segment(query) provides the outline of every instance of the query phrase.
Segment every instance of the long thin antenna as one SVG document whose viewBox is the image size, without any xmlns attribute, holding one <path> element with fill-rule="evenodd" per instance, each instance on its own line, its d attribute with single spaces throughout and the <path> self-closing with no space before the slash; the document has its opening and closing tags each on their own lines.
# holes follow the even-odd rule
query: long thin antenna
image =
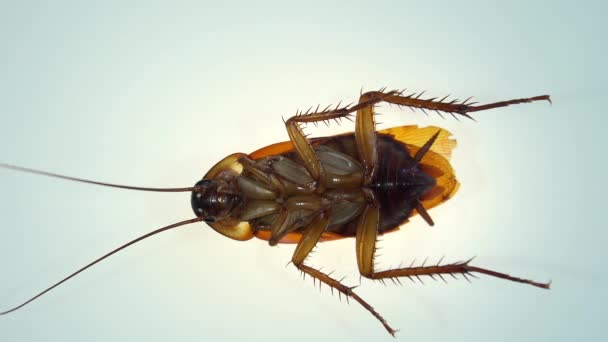
<svg viewBox="0 0 608 342">
<path fill-rule="evenodd" d="M 49 177 L 78 182 L 91 184 L 109 187 L 143 191 L 160 192 L 189 192 L 199 189 L 196 187 L 168 188 L 161 188 L 143 187 L 124 185 L 115 184 L 102 182 L 79 178 L 63 175 L 45 171 L 28 168 L 4 163 L 0 163 L 0 168 L 18 171 L 33 174 L 41 175 Z"/>
<path fill-rule="evenodd" d="M 167 230 L 175 228 L 197 222 L 202 221 L 202 218 L 197 217 L 192 219 L 182 221 L 163 227 L 141 236 L 127 243 L 122 245 L 97 259 L 83 267 L 41 292 L 20 305 L 6 311 L 0 313 L 0 315 L 4 315 L 10 313 L 19 309 L 32 302 L 63 283 L 87 269 L 108 257 L 136 243 L 149 237 Z"/>
</svg>

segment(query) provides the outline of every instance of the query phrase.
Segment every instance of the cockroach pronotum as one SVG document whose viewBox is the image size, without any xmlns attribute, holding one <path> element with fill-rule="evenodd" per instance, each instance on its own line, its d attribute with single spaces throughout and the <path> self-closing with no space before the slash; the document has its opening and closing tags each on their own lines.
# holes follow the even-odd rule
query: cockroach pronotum
<svg viewBox="0 0 608 342">
<path fill-rule="evenodd" d="M 425 276 L 442 278 L 446 275 L 473 275 L 477 273 L 547 289 L 550 285 L 471 265 L 470 261 L 414 266 L 380 270 L 373 268 L 377 237 L 396 230 L 412 216 L 418 214 L 430 225 L 435 224 L 427 211 L 451 198 L 460 187 L 449 160 L 455 142 L 448 131 L 435 127 L 402 126 L 376 131 L 374 107 L 382 102 L 415 109 L 471 119 L 470 113 L 511 105 L 545 100 L 551 102 L 549 94 L 479 105 L 474 102 L 432 98 L 420 99 L 422 93 L 407 95 L 402 91 L 381 90 L 362 93 L 356 104 L 299 112 L 285 121 L 289 141 L 270 145 L 249 154 L 237 153 L 228 156 L 215 165 L 193 187 L 175 188 L 153 188 L 119 185 L 78 178 L 1 163 L 2 168 L 97 185 L 136 190 L 166 192 L 191 192 L 191 204 L 196 217 L 168 225 L 141 236 L 107 253 L 17 306 L 0 313 L 4 315 L 20 309 L 76 275 L 106 258 L 138 242 L 161 232 L 193 223 L 204 221 L 217 232 L 232 239 L 244 241 L 256 237 L 267 241 L 272 246 L 282 243 L 297 243 L 291 262 L 298 270 L 357 302 L 373 315 L 392 336 L 396 332 L 379 313 L 350 287 L 326 273 L 305 263 L 306 258 L 318 242 L 355 237 L 357 265 L 361 276 L 380 281 Z M 354 114 L 355 132 L 310 139 L 303 133 L 303 126 L 309 123 L 329 122 L 333 120 L 350 119 Z"/>
</svg>

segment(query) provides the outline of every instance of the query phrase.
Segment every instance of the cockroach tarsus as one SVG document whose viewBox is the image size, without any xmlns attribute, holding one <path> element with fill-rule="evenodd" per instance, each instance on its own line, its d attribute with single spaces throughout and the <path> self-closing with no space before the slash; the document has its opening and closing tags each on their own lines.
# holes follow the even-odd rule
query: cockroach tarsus
<svg viewBox="0 0 608 342">
<path fill-rule="evenodd" d="M 420 99 L 422 93 L 405 95 L 403 91 L 383 90 L 361 93 L 358 103 L 300 112 L 284 121 L 290 141 L 270 145 L 249 154 L 237 153 L 228 156 L 211 168 L 195 186 L 182 188 L 152 188 L 121 185 L 88 180 L 7 164 L 0 164 L 2 168 L 91 184 L 134 190 L 166 192 L 191 192 L 191 204 L 196 217 L 163 227 L 141 236 L 107 253 L 19 305 L 0 313 L 4 315 L 19 309 L 109 256 L 155 234 L 192 223 L 204 221 L 219 233 L 235 240 L 248 240 L 255 236 L 268 241 L 271 246 L 281 243 L 297 243 L 290 263 L 303 273 L 356 301 L 374 316 L 392 336 L 396 332 L 379 313 L 350 287 L 319 269 L 306 265 L 306 258 L 318 242 L 355 237 L 357 267 L 361 276 L 378 281 L 419 278 L 423 276 L 438 277 L 461 275 L 465 277 L 479 273 L 507 280 L 549 289 L 551 283 L 541 283 L 470 265 L 471 260 L 453 263 L 442 263 L 443 257 L 437 264 L 391 268 L 379 271 L 374 266 L 377 237 L 396 230 L 413 215 L 418 214 L 431 226 L 435 224 L 427 211 L 455 195 L 459 185 L 449 161 L 451 152 L 456 144 L 448 131 L 435 127 L 403 126 L 376 131 L 374 107 L 383 102 L 403 107 L 448 114 L 456 118 L 462 116 L 472 119 L 470 113 L 517 104 L 544 100 L 551 101 L 548 95 L 497 102 L 484 105 L 463 101 L 432 98 Z M 355 132 L 332 136 L 310 139 L 302 132 L 305 124 L 351 119 L 354 114 Z"/>
</svg>

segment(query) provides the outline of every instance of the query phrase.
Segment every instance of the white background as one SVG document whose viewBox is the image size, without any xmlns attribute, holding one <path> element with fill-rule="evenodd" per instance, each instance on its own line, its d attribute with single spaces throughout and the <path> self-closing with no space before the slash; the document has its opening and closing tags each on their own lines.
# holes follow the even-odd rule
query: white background
<svg viewBox="0 0 608 342">
<path fill-rule="evenodd" d="M 149 3 L 134 3 L 1 3 L 0 14 L 0 161 L 104 181 L 147 186 L 191 186 L 216 162 L 232 152 L 249 152 L 287 137 L 281 118 L 312 105 L 356 101 L 360 89 L 407 88 L 434 96 L 453 95 L 462 99 L 472 95 L 483 102 L 550 93 L 555 104 L 540 103 L 478 113 L 473 123 L 382 107 L 382 127 L 410 124 L 439 125 L 452 131 L 459 144 L 452 159 L 462 186 L 455 198 L 430 212 L 437 225 L 430 229 L 418 216 L 399 232 L 383 237 L 381 265 L 388 266 L 426 258 L 454 261 L 476 255 L 475 265 L 543 281 L 553 279 L 553 290 L 547 291 L 481 276 L 470 285 L 465 280 L 387 287 L 364 280 L 357 292 L 378 309 L 399 332 L 399 340 L 422 341 L 605 340 L 605 228 L 604 214 L 606 161 L 602 130 L 605 126 L 605 4 L 586 2 L 434 2 L 366 2 L 360 5 L 351 2 L 283 4 Z M 156 236 L 111 258 L 15 313 L 0 317 L 0 341 L 222 340 L 393 340 L 370 314 L 355 303 L 340 303 L 325 286 L 321 294 L 288 263 L 294 246 L 269 247 L 264 241 L 237 242 L 226 239 L 201 223 Z M 153 194 L 102 188 L 0 170 L 0 310 L 13 306 L 119 244 L 166 224 L 192 217 L 188 194 Z M 348 276 L 345 282 L 358 285 L 353 240 L 324 244 L 310 262 Z M 353 128 L 347 124 L 309 133 L 332 134 Z"/>
</svg>

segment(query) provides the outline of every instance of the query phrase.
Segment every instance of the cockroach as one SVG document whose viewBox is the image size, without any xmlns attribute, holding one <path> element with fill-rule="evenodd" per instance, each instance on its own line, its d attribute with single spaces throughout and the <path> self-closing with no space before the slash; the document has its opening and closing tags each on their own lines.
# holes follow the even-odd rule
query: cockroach
<svg viewBox="0 0 608 342">
<path fill-rule="evenodd" d="M 291 262 L 298 270 L 357 302 L 373 315 L 392 336 L 396 332 L 379 313 L 350 287 L 326 273 L 305 263 L 307 257 L 318 242 L 355 237 L 355 254 L 360 275 L 373 280 L 397 280 L 401 278 L 438 277 L 481 274 L 547 289 L 550 285 L 470 265 L 471 261 L 442 263 L 377 270 L 374 266 L 377 236 L 395 231 L 417 213 L 431 226 L 435 225 L 428 210 L 453 198 L 460 185 L 448 160 L 457 141 L 448 138 L 452 135 L 443 128 L 407 126 L 376 130 L 374 107 L 382 102 L 413 109 L 472 119 L 471 113 L 517 104 L 551 100 L 549 94 L 479 105 L 475 102 L 431 98 L 421 99 L 422 93 L 405 95 L 403 91 L 381 89 L 361 94 L 358 103 L 297 113 L 284 122 L 290 140 L 264 147 L 250 154 L 240 153 L 231 154 L 216 164 L 193 187 L 175 188 L 151 188 L 113 184 L 72 177 L 8 164 L 0 164 L 2 168 L 97 185 L 135 190 L 166 192 L 191 192 L 191 205 L 196 217 L 168 225 L 141 236 L 107 253 L 17 306 L 0 313 L 4 315 L 20 309 L 76 275 L 112 255 L 142 240 L 159 233 L 196 222 L 205 222 L 217 232 L 229 238 L 242 241 L 256 237 L 267 241 L 271 247 L 281 243 L 297 243 Z M 310 139 L 302 132 L 306 124 L 353 118 L 355 123 L 354 132 Z"/>
</svg>

